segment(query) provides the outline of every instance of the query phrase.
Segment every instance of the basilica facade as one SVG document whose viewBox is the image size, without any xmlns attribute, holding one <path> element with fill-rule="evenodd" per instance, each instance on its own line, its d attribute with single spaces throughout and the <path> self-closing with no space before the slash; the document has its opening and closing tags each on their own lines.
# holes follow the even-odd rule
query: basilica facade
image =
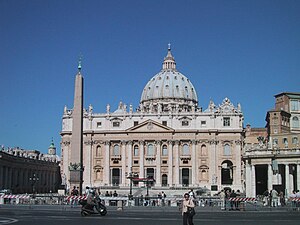
<svg viewBox="0 0 300 225">
<path fill-rule="evenodd" d="M 91 105 L 86 109 L 82 110 L 82 121 L 76 117 L 76 110 L 80 113 L 80 108 L 76 109 L 75 104 L 82 105 L 83 91 L 83 84 L 81 80 L 78 84 L 76 77 L 75 88 L 74 109 L 69 109 L 65 106 L 62 122 L 61 141 L 62 163 L 61 161 L 62 174 L 67 183 L 68 187 L 78 184 L 78 176 L 73 172 L 77 170 L 82 171 L 82 186 L 105 187 L 114 187 L 129 188 L 130 182 L 129 175 L 133 174 L 140 179 L 150 179 L 150 185 L 159 188 L 178 188 L 187 187 L 192 188 L 205 187 L 212 190 L 218 191 L 225 187 L 244 190 L 243 163 L 241 159 L 243 135 L 243 115 L 240 104 L 235 106 L 226 96 L 221 103 L 215 104 L 211 99 L 207 107 L 199 107 L 196 89 L 188 78 L 177 70 L 175 60 L 169 47 L 166 57 L 164 58 L 161 71 L 154 75 L 144 87 L 138 108 L 134 110 L 132 105 L 127 105 L 120 102 L 118 108 L 113 110 L 110 105 L 106 105 L 106 112 L 96 113 Z M 80 67 L 77 77 L 83 80 Z M 132 182 L 135 186 L 143 185 L 142 183 Z M 74 149 L 76 144 L 79 150 Z M 82 128 L 82 133 L 77 130 Z"/>
</svg>

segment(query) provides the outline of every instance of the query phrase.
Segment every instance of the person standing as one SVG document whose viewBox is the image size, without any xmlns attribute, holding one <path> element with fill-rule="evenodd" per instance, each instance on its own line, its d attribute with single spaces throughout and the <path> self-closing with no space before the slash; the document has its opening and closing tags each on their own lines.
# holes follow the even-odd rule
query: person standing
<svg viewBox="0 0 300 225">
<path fill-rule="evenodd" d="M 77 188 L 75 187 L 77 186 L 74 186 L 71 192 L 71 204 L 72 206 L 75 205 L 73 206 L 77 205 L 77 201 L 78 201 L 77 197 L 79 194 L 79 192 Z"/>
<path fill-rule="evenodd" d="M 184 196 L 182 203 L 182 209 L 183 225 L 193 225 L 193 216 L 191 212 L 193 210 L 194 210 L 195 205 L 193 201 L 190 197 L 189 193 L 185 193 Z"/>
<path fill-rule="evenodd" d="M 225 199 L 225 195 L 226 197 L 224 189 L 222 189 L 219 195 L 221 200 L 221 210 L 226 210 Z"/>
</svg>

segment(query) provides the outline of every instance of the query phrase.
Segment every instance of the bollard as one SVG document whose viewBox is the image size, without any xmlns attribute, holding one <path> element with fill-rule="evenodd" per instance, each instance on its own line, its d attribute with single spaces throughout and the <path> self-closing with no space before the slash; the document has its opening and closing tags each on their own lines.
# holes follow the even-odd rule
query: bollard
<svg viewBox="0 0 300 225">
<path fill-rule="evenodd" d="M 117 201 L 117 209 L 118 211 L 122 211 L 123 209 L 123 204 L 122 200 L 118 200 L 120 201 Z"/>
</svg>

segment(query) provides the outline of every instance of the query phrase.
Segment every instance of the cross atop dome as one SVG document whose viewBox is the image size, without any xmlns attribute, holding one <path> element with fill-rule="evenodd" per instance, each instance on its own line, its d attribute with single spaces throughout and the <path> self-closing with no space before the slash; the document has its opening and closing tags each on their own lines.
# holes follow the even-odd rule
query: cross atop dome
<svg viewBox="0 0 300 225">
<path fill-rule="evenodd" d="M 171 45 L 169 42 L 168 47 L 168 51 L 167 55 L 164 59 L 163 64 L 163 68 L 161 69 L 166 70 L 176 70 L 176 65 L 175 58 L 172 56 L 171 51 Z"/>
</svg>

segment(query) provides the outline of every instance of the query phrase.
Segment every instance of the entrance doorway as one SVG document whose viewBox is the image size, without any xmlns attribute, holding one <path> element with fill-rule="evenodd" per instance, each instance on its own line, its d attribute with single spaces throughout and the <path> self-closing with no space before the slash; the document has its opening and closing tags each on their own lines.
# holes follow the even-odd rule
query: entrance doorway
<svg viewBox="0 0 300 225">
<path fill-rule="evenodd" d="M 154 168 L 147 168 L 146 173 L 146 178 L 154 179 Z M 153 181 L 149 181 L 148 184 L 149 186 L 153 186 L 154 184 L 154 182 Z"/>
<path fill-rule="evenodd" d="M 256 186 L 256 194 L 261 195 L 268 189 L 268 165 L 256 165 L 255 168 Z M 272 178 L 273 177 L 269 178 L 272 179 Z"/>
<path fill-rule="evenodd" d="M 189 186 L 189 169 L 187 168 L 183 168 L 182 171 L 182 185 L 185 186 Z"/>
<path fill-rule="evenodd" d="M 120 173 L 120 169 L 116 168 L 113 168 L 112 171 L 112 185 L 115 186 L 119 186 L 120 182 L 120 176 L 121 178 Z"/>
</svg>

